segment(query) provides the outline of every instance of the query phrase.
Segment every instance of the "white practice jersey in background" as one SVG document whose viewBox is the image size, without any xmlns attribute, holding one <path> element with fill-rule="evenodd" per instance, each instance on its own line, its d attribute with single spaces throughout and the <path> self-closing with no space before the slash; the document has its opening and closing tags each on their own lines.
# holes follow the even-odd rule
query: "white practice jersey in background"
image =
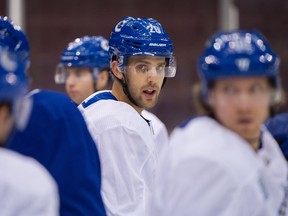
<svg viewBox="0 0 288 216">
<path fill-rule="evenodd" d="M 285 190 L 287 193 L 287 164 L 276 142 L 264 127 L 262 131 L 262 148 L 256 153 L 245 140 L 233 132 L 225 128 L 214 120 L 207 117 L 198 117 L 190 121 L 185 125 L 174 130 L 171 135 L 170 148 L 159 160 L 160 165 L 156 175 L 155 191 L 152 203 L 152 211 L 151 215 L 156 216 L 259 216 L 269 216 L 288 215 L 285 212 L 285 205 L 287 208 L 287 197 L 285 197 Z"/>
<path fill-rule="evenodd" d="M 97 144 L 98 152 L 100 157 L 102 181 L 101 191 L 107 215 L 128 216 L 141 216 L 147 215 L 148 200 L 151 198 L 151 189 L 154 178 L 156 162 L 155 144 L 151 130 L 148 124 L 133 107 L 123 102 L 117 101 L 110 91 L 102 91 L 94 94 L 89 97 L 78 107 L 84 116 L 91 134 L 94 140 Z"/>
<path fill-rule="evenodd" d="M 0 149 L 0 216 L 18 216 L 22 215 L 29 216 L 59 216 L 59 200 L 57 187 L 55 182 L 46 169 L 33 159 L 21 155 L 15 152 L 1 148 Z"/>
<path fill-rule="evenodd" d="M 141 114 L 145 119 L 149 120 L 153 129 L 153 133 L 156 140 L 156 150 L 158 154 L 158 156 L 163 149 L 164 148 L 168 146 L 168 132 L 166 127 L 164 123 L 154 114 L 146 110 L 143 110 Z"/>
</svg>

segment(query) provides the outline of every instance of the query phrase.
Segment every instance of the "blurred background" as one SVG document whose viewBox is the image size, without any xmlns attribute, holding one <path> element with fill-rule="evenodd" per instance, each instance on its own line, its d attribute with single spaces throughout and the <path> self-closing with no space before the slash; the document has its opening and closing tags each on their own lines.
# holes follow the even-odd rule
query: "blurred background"
<svg viewBox="0 0 288 216">
<path fill-rule="evenodd" d="M 55 85 L 54 80 L 55 67 L 59 61 L 61 52 L 68 43 L 78 37 L 86 35 L 101 35 L 109 39 L 110 33 L 114 25 L 125 16 L 142 17 L 152 17 L 161 23 L 174 43 L 175 53 L 177 60 L 177 72 L 176 77 L 169 80 L 162 92 L 158 105 L 152 111 L 166 124 L 169 131 L 195 113 L 191 92 L 192 84 L 198 81 L 196 66 L 197 59 L 203 49 L 206 39 L 218 30 L 223 30 L 239 28 L 248 29 L 257 29 L 267 37 L 271 45 L 281 58 L 281 72 L 283 87 L 287 93 L 288 87 L 287 71 L 288 67 L 288 0 L 275 0 L 271 1 L 259 0 L 159 0 L 108 0 L 102 1 L 94 0 L 0 0 L 0 16 L 7 16 L 24 29 L 30 41 L 31 55 L 31 65 L 29 73 L 32 79 L 31 88 L 42 88 L 65 92 L 64 85 Z"/>
</svg>

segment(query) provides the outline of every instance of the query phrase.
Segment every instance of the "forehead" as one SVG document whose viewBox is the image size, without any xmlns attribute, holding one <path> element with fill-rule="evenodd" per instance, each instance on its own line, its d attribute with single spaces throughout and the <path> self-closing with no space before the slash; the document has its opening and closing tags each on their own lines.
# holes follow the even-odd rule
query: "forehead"
<svg viewBox="0 0 288 216">
<path fill-rule="evenodd" d="M 239 86 L 243 86 L 243 87 L 252 85 L 256 84 L 260 84 L 267 85 L 268 83 L 268 78 L 263 76 L 255 76 L 251 77 L 229 77 L 216 79 L 214 83 L 216 86 L 225 85 Z"/>
<path fill-rule="evenodd" d="M 91 70 L 89 68 L 81 67 L 67 67 L 66 70 L 68 73 L 76 73 L 74 72 L 81 73 L 91 73 Z"/>
<path fill-rule="evenodd" d="M 130 56 L 128 59 L 127 63 L 130 64 L 136 63 L 140 62 L 150 64 L 158 64 L 165 63 L 165 59 L 164 57 L 148 56 Z"/>
</svg>

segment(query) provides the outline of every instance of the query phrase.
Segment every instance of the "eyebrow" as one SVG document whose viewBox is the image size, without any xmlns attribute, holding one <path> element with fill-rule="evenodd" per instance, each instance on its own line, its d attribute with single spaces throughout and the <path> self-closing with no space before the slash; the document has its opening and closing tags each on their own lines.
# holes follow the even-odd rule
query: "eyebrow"
<svg viewBox="0 0 288 216">
<path fill-rule="evenodd" d="M 142 60 L 135 61 L 134 64 L 138 63 L 142 63 L 150 65 L 153 64 L 151 62 L 144 59 L 140 59 Z M 162 62 L 157 63 L 157 66 L 163 65 L 167 65 L 166 64 L 165 60 Z"/>
</svg>

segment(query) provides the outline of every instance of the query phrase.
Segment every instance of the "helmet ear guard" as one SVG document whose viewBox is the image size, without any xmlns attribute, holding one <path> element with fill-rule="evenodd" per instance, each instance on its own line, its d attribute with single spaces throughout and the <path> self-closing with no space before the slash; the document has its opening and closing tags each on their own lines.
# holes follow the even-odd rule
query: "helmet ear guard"
<svg viewBox="0 0 288 216">
<path fill-rule="evenodd" d="M 272 77 L 268 79 L 270 80 L 268 80 L 271 86 L 274 90 L 274 92 L 272 96 L 271 103 L 272 106 L 281 104 L 283 98 L 281 97 L 283 97 L 283 93 L 281 85 L 281 80 L 279 76 L 277 77 Z"/>
</svg>

